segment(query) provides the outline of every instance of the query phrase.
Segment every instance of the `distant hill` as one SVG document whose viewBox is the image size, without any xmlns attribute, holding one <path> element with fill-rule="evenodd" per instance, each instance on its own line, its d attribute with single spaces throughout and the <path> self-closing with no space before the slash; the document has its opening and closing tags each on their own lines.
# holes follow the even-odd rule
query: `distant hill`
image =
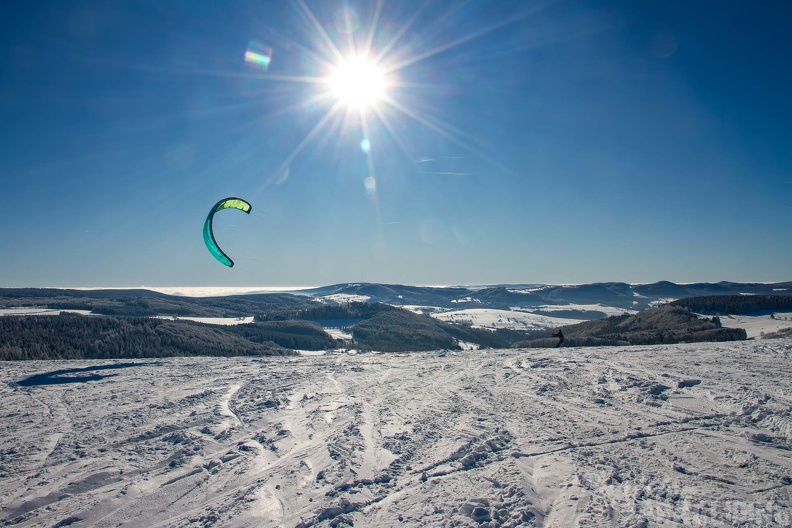
<svg viewBox="0 0 792 528">
<path fill-rule="evenodd" d="M 378 302 L 401 305 L 411 305 L 444 306 L 453 300 L 464 297 L 470 294 L 472 290 L 462 287 L 426 287 L 369 283 L 349 283 L 347 284 L 338 284 L 315 289 L 301 290 L 301 293 L 317 297 L 322 297 L 335 295 L 368 297 L 371 302 Z"/>
<path fill-rule="evenodd" d="M 73 314 L 63 314 L 56 316 L 12 316 L 0 317 L 0 360 L 147 358 L 179 356 L 237 356 L 260 355 L 286 355 L 294 353 L 273 343 L 255 343 L 231 332 L 225 327 L 182 321 L 175 321 L 151 318 L 85 316 Z"/>
<path fill-rule="evenodd" d="M 349 302 L 351 303 L 335 303 L 292 310 L 288 309 L 259 316 L 257 320 L 307 320 L 330 326 L 343 326 L 352 334 L 355 342 L 351 346 L 367 350 L 390 351 L 417 351 L 447 349 L 460 349 L 460 341 L 474 344 L 483 347 L 508 347 L 514 340 L 514 336 L 523 334 L 508 331 L 496 332 L 472 328 L 468 326 L 443 322 L 426 315 L 419 314 L 383 303 Z"/>
<path fill-rule="evenodd" d="M 765 310 L 792 310 L 792 283 L 761 284 L 720 282 L 716 283 L 676 284 L 666 281 L 635 286 L 618 282 L 560 286 L 502 285 L 487 287 L 422 287 L 361 283 L 339 284 L 293 294 L 275 293 L 196 298 L 168 295 L 146 290 L 76 290 L 45 288 L 0 289 L 0 309 L 12 307 L 46 308 L 56 310 L 85 310 L 105 316 L 0 316 L 0 359 L 134 357 L 158 357 L 170 355 L 225 355 L 280 354 L 293 350 L 323 350 L 341 346 L 371 350 L 394 351 L 452 349 L 472 344 L 480 347 L 551 346 L 557 342 L 545 331 L 487 330 L 446 322 L 400 308 L 411 305 L 432 307 L 436 310 L 470 308 L 533 308 L 534 315 L 596 320 L 564 327 L 565 346 L 609 344 L 643 344 L 746 339 L 744 330 L 722 328 L 716 318 L 699 318 L 692 312 L 712 314 L 739 314 Z M 256 323 L 229 327 L 148 318 L 155 316 L 236 318 L 254 315 Z M 631 316 L 605 318 L 605 312 L 594 309 L 561 308 L 568 305 L 601 305 L 643 311 Z M 354 337 L 351 342 L 341 342 L 328 334 L 323 327 L 342 328 Z M 671 305 L 655 308 L 651 306 L 677 298 Z"/>
<path fill-rule="evenodd" d="M 240 317 L 290 306 L 319 303 L 310 297 L 282 293 L 239 295 L 216 297 L 187 297 L 163 294 L 147 290 L 136 289 L 128 290 L 77 290 L 44 288 L 40 289 L 32 288 L 15 289 L 11 288 L 0 288 L 0 308 L 19 307 L 37 307 L 66 310 L 88 310 L 96 314 L 106 315 L 147 317 L 160 315 L 186 317 Z"/>
<path fill-rule="evenodd" d="M 166 315 L 201 317 L 235 317 L 269 312 L 284 308 L 315 304 L 328 298 L 340 300 L 364 300 L 370 303 L 381 303 L 399 306 L 415 305 L 454 309 L 477 307 L 503 309 L 549 305 L 583 304 L 594 305 L 598 304 L 626 309 L 639 310 L 672 300 L 711 295 L 792 295 L 792 282 L 768 284 L 719 282 L 715 283 L 675 284 L 667 280 L 654 283 L 634 285 L 620 282 L 599 283 L 579 285 L 547 285 L 543 286 L 503 285 L 484 287 L 432 287 L 369 283 L 346 283 L 305 290 L 296 293 L 270 293 L 197 298 L 169 295 L 141 289 L 119 290 L 78 290 L 43 288 L 0 288 L 0 308 L 19 306 L 37 306 L 55 309 L 81 309 L 107 315 L 145 316 Z"/>
<path fill-rule="evenodd" d="M 502 286 L 497 287 L 485 288 L 472 293 L 469 297 L 469 301 L 465 299 L 457 300 L 458 305 L 486 306 L 496 308 L 525 307 L 532 307 L 553 304 L 557 304 L 540 293 L 530 290 L 515 289 L 510 287 Z"/>
<path fill-rule="evenodd" d="M 505 285 L 472 288 L 458 287 L 424 287 L 362 283 L 339 284 L 300 292 L 314 297 L 337 296 L 364 296 L 370 303 L 378 302 L 396 305 L 419 305 L 452 308 L 486 307 L 504 309 L 512 307 L 532 307 L 546 305 L 585 304 L 599 304 L 626 309 L 640 310 L 676 299 L 707 295 L 741 294 L 762 295 L 788 295 L 792 293 L 792 282 L 768 284 L 758 283 L 733 283 L 729 282 L 678 284 L 666 281 L 634 285 L 620 282 L 598 283 L 578 285 L 513 286 Z"/>
<path fill-rule="evenodd" d="M 0 360 L 59 359 L 151 358 L 177 356 L 227 356 L 292 354 L 294 350 L 323 350 L 342 347 L 382 351 L 406 351 L 460 349 L 462 343 L 470 343 L 481 347 L 504 348 L 525 334 L 507 330 L 495 332 L 440 321 L 431 317 L 381 303 L 356 303 L 303 304 L 296 308 L 283 308 L 257 316 L 254 323 L 226 326 L 157 318 L 79 315 L 75 314 L 0 317 Z M 354 338 L 348 342 L 340 342 L 329 335 L 319 323 L 344 327 Z"/>
<path fill-rule="evenodd" d="M 566 338 L 562 346 L 580 346 L 670 344 L 676 343 L 744 340 L 747 336 L 744 329 L 722 328 L 718 317 L 708 318 L 699 317 L 686 308 L 679 306 L 667 305 L 648 309 L 632 315 L 613 316 L 601 320 L 585 322 L 560 328 Z M 513 347 L 546 347 L 555 346 L 558 342 L 556 338 L 543 337 L 515 343 Z"/>
<path fill-rule="evenodd" d="M 597 283 L 574 286 L 552 286 L 542 291 L 543 296 L 554 301 L 555 304 L 600 304 L 623 308 L 639 309 L 646 302 L 639 298 L 630 285 L 625 283 Z"/>
</svg>

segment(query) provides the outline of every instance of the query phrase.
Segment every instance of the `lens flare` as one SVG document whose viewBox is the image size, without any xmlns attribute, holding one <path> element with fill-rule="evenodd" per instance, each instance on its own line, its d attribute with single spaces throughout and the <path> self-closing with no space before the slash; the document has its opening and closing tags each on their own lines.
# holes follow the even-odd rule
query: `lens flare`
<svg viewBox="0 0 792 528">
<path fill-rule="evenodd" d="M 369 140 L 365 138 L 361 140 L 360 144 L 360 148 L 362 152 L 367 154 L 370 152 L 371 144 Z"/>
<path fill-rule="evenodd" d="M 270 64 L 272 56 L 272 49 L 256 41 L 250 41 L 249 45 L 245 53 L 245 62 L 249 64 L 263 68 L 266 72 Z"/>
<path fill-rule="evenodd" d="M 376 199 L 377 195 L 377 183 L 375 177 L 369 176 L 364 179 L 364 186 L 367 193 L 370 199 Z"/>
</svg>

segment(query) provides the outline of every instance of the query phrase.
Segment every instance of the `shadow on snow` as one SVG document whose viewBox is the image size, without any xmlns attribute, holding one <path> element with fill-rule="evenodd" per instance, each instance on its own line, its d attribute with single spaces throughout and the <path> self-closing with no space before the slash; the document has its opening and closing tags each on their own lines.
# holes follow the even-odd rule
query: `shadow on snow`
<svg viewBox="0 0 792 528">
<path fill-rule="evenodd" d="M 34 386 L 51 385 L 71 383 L 83 383 L 91 381 L 97 381 L 106 378 L 115 376 L 118 374 L 78 374 L 87 372 L 135 367 L 150 365 L 157 365 L 160 363 L 154 362 L 147 362 L 143 363 L 120 363 L 105 365 L 99 365 L 81 368 L 66 369 L 43 373 L 33 375 L 16 383 L 20 386 Z"/>
</svg>

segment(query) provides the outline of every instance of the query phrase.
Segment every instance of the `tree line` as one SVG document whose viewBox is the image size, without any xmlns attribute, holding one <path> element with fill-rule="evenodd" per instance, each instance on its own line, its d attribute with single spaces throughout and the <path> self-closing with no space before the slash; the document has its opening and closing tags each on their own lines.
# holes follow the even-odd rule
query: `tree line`
<svg viewBox="0 0 792 528">
<path fill-rule="evenodd" d="M 0 316 L 0 360 L 106 359 L 113 358 L 150 358 L 184 356 L 223 356 L 282 355 L 294 353 L 272 342 L 254 342 L 221 327 L 190 322 L 147 318 L 100 316 L 85 316 L 73 314 L 64 314 L 55 316 Z"/>
<path fill-rule="evenodd" d="M 585 322 L 561 328 L 565 337 L 564 346 L 601 346 L 612 345 L 619 346 L 743 340 L 747 338 L 747 332 L 742 328 L 723 328 L 718 317 L 699 317 L 686 307 L 670 305 L 648 309 L 632 315 L 611 316 L 605 319 Z M 515 343 L 514 347 L 547 347 L 556 345 L 559 341 L 547 335 L 539 337 L 534 334 L 535 338 Z"/>
<path fill-rule="evenodd" d="M 674 306 L 685 307 L 695 312 L 704 313 L 716 313 L 737 315 L 763 311 L 785 311 L 792 310 L 792 296 L 772 295 L 716 295 L 685 298 L 670 302 Z"/>
</svg>

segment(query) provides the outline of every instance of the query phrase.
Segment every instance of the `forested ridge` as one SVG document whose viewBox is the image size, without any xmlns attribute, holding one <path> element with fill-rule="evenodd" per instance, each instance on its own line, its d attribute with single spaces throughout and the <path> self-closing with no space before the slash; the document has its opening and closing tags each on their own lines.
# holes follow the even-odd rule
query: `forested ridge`
<svg viewBox="0 0 792 528">
<path fill-rule="evenodd" d="M 271 342 L 256 343 L 226 330 L 222 327 L 184 321 L 177 321 L 149 318 L 99 316 L 84 316 L 72 314 L 64 314 L 55 316 L 10 316 L 0 317 L 0 360 L 59 359 L 153 358 L 179 356 L 220 356 L 283 355 L 293 353 Z"/>
<path fill-rule="evenodd" d="M 692 297 L 676 300 L 669 304 L 676 306 L 685 307 L 695 312 L 704 313 L 714 313 L 737 315 L 765 311 L 787 311 L 792 310 L 792 296 L 786 295 L 717 295 L 713 296 Z"/>
<path fill-rule="evenodd" d="M 227 327 L 226 331 L 240 336 L 255 343 L 262 343 L 273 342 L 283 347 L 302 350 L 323 350 L 335 347 L 338 343 L 319 325 L 310 321 L 294 320 L 258 322 Z"/>
<path fill-rule="evenodd" d="M 321 303 L 308 297 L 282 293 L 255 294 L 214 297 L 187 297 L 163 294 L 147 290 L 66 290 L 47 288 L 0 288 L 0 309 L 19 306 L 66 310 L 87 310 L 95 314 L 117 316 L 150 317 L 157 316 L 200 317 L 237 317 L 283 309 L 294 306 L 308 306 Z"/>
<path fill-rule="evenodd" d="M 743 340 L 748 337 L 744 329 L 724 328 L 717 317 L 699 317 L 688 308 L 671 304 L 655 308 L 651 308 L 631 315 L 623 315 L 561 327 L 565 337 L 564 346 L 640 345 Z M 555 345 L 559 340 L 546 336 L 516 343 L 514 347 L 545 347 Z"/>
<path fill-rule="evenodd" d="M 273 312 L 257 316 L 257 320 L 285 320 L 300 319 L 322 323 L 323 325 L 345 327 L 353 336 L 355 346 L 364 350 L 396 351 L 421 350 L 460 349 L 459 341 L 472 343 L 484 347 L 508 347 L 514 340 L 525 338 L 525 333 L 508 330 L 492 331 L 472 328 L 466 325 L 447 323 L 422 314 L 417 314 L 405 309 L 381 303 L 350 302 L 298 307 Z"/>
<path fill-rule="evenodd" d="M 483 347 L 508 347 L 516 338 L 524 338 L 525 334 L 512 331 L 489 331 L 443 322 L 430 317 L 380 303 L 349 303 L 299 307 L 257 316 L 254 323 L 230 326 L 212 325 L 183 320 L 137 317 L 79 315 L 75 314 L 0 317 L 0 360 L 54 359 L 148 358 L 196 355 L 221 356 L 290 354 L 295 350 L 325 350 L 339 347 L 356 348 L 363 350 L 394 351 L 461 349 L 460 342 L 468 342 Z M 354 338 L 348 341 L 333 339 L 317 321 L 342 328 Z"/>
<path fill-rule="evenodd" d="M 327 350 L 335 348 L 356 348 L 362 350 L 395 351 L 459 349 L 469 344 L 487 348 L 553 346 L 557 343 L 548 330 L 529 332 L 501 329 L 479 329 L 466 324 L 449 323 L 399 307 L 377 302 L 329 302 L 288 294 L 270 294 L 201 298 L 183 298 L 142 290 L 139 297 L 135 291 L 68 291 L 52 289 L 0 289 L 0 306 L 31 306 L 55 309 L 83 309 L 108 315 L 83 316 L 74 314 L 0 317 L 0 360 L 37 359 L 59 359 L 148 358 L 197 355 L 220 356 L 290 354 L 297 350 Z M 745 330 L 724 328 L 717 317 L 698 317 L 696 313 L 747 313 L 764 310 L 782 310 L 792 308 L 792 296 L 770 295 L 725 295 L 684 299 L 634 314 L 606 318 L 562 327 L 566 337 L 565 346 L 644 344 L 737 340 L 746 338 Z M 174 318 L 191 316 L 238 317 L 256 313 L 253 323 L 228 326 L 203 324 Z M 323 329 L 335 327 L 350 335 L 352 339 L 335 339 Z M 167 319 L 147 317 L 153 315 L 173 315 Z"/>
</svg>

